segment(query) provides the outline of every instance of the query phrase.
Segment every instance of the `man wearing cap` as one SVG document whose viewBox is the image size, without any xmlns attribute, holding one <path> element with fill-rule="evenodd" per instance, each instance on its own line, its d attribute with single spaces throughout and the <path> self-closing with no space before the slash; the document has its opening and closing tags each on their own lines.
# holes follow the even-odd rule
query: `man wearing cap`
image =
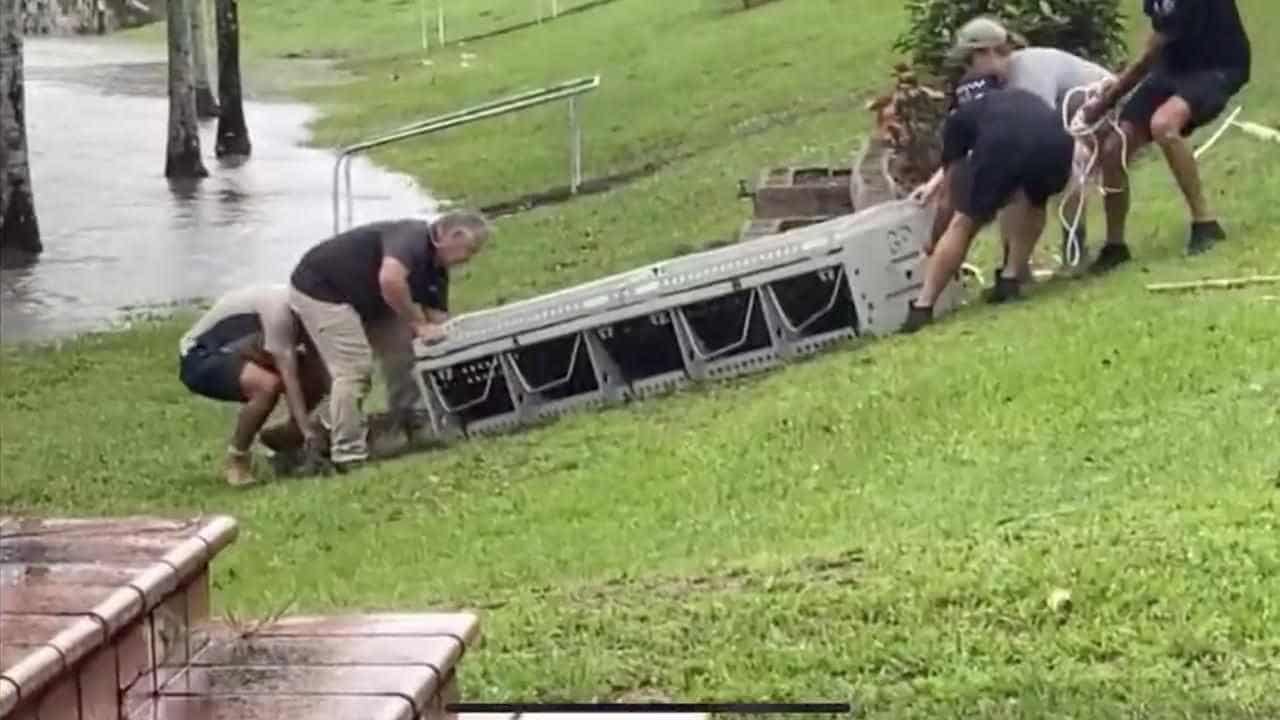
<svg viewBox="0 0 1280 720">
<path fill-rule="evenodd" d="M 1045 225 L 1047 200 L 1062 191 L 1070 179 L 1074 144 L 1052 107 L 1027 90 L 1004 87 L 1001 79 L 993 74 L 969 73 L 954 91 L 953 110 L 944 123 L 942 158 L 945 184 L 956 209 L 937 246 L 931 248 L 919 297 L 910 304 L 904 332 L 915 332 L 932 321 L 934 303 L 959 269 L 976 234 L 999 214 L 1003 233 L 1009 242 L 1008 257 L 993 287 L 986 292 L 988 302 L 1000 303 L 1020 296 L 1019 269 L 1026 265 Z"/>
<path fill-rule="evenodd" d="M 1050 47 L 1027 47 L 1023 39 L 992 18 L 980 17 L 968 22 L 957 31 L 950 57 L 964 66 L 968 72 L 992 74 L 1002 79 L 1007 87 L 1026 90 L 1042 100 L 1062 117 L 1064 104 L 1071 103 L 1066 112 L 1069 118 L 1083 105 L 1083 94 L 1071 91 L 1087 87 L 1102 88 L 1115 79 L 1109 71 L 1093 62 L 1059 49 Z M 1084 205 L 1087 199 L 1082 181 L 1075 173 L 1062 202 L 1066 217 L 1073 218 L 1079 213 L 1081 221 L 1076 231 L 1081 260 L 1085 255 Z M 942 177 L 940 172 L 915 194 L 917 198 L 931 198 L 937 194 Z M 1087 149 L 1080 143 L 1076 143 L 1076 166 L 1082 170 L 1088 160 Z M 1070 231 L 1063 228 L 1062 261 L 1069 265 Z M 1098 151 L 1108 130 L 1095 133 L 1093 147 Z M 1020 269 L 1023 279 L 1030 277 L 1030 266 Z M 1095 163 L 1094 172 L 1100 172 L 1101 163 Z M 1005 258 L 1009 247 L 1005 241 Z"/>
<path fill-rule="evenodd" d="M 1228 103 L 1250 80 L 1251 46 L 1235 0 L 1143 0 L 1144 13 L 1151 19 L 1152 29 L 1144 53 L 1121 73 L 1116 83 L 1083 110 L 1086 123 L 1095 120 L 1133 90 L 1120 114 L 1120 124 L 1128 142 L 1125 149 L 1118 137 L 1109 138 L 1104 150 L 1104 178 L 1109 187 L 1116 188 L 1115 233 L 1109 231 L 1107 241 L 1093 267 L 1100 272 L 1109 270 L 1131 259 L 1123 231 L 1129 205 L 1128 181 L 1124 168 L 1124 149 L 1131 155 L 1152 141 L 1159 145 L 1186 201 L 1191 217 L 1187 254 L 1200 254 L 1227 236 L 1205 199 L 1194 154 L 1186 141 L 1194 131 L 1218 118 Z"/>
<path fill-rule="evenodd" d="M 339 471 L 355 467 L 368 459 L 368 424 L 362 405 L 370 389 L 373 360 L 376 354 L 384 371 L 389 410 L 406 434 L 412 436 L 420 397 L 412 378 L 413 339 L 434 342 L 444 339 L 450 268 L 464 263 L 479 251 L 492 232 L 489 223 L 476 212 L 449 212 L 430 222 L 411 219 L 371 223 L 348 230 L 316 245 L 301 258 L 291 277 L 290 303 L 313 340 L 332 378 L 327 418 L 331 429 L 330 458 Z"/>
</svg>

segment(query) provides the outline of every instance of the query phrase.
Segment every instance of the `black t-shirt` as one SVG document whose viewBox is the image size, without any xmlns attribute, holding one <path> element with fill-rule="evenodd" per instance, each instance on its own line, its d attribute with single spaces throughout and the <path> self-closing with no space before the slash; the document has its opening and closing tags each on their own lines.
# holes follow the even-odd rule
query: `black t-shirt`
<svg viewBox="0 0 1280 720">
<path fill-rule="evenodd" d="M 378 276 L 384 257 L 394 257 L 408 268 L 411 294 L 414 302 L 447 312 L 448 270 L 436 263 L 434 249 L 430 239 L 430 224 L 424 221 L 405 220 L 373 223 L 351 229 L 318 244 L 304 255 L 292 274 L 291 281 L 296 289 L 319 301 L 352 305 L 365 322 L 384 320 L 395 312 L 383 300 Z"/>
<path fill-rule="evenodd" d="M 1021 89 L 1002 86 L 999 81 L 988 75 L 961 81 L 953 94 L 952 110 L 946 119 L 943 130 L 942 165 L 948 166 L 964 157 L 971 151 L 981 147 L 1008 157 L 1019 157 L 1022 152 L 1057 146 L 1067 136 L 1058 113 L 1036 95 Z"/>
<path fill-rule="evenodd" d="M 1144 0 L 1144 12 L 1150 19 L 1154 30 L 1169 38 L 1169 43 L 1163 48 L 1161 62 L 1167 70 L 1178 73 L 1206 70 L 1235 70 L 1246 83 L 1249 79 L 1251 60 L 1251 46 L 1235 0 Z"/>
</svg>

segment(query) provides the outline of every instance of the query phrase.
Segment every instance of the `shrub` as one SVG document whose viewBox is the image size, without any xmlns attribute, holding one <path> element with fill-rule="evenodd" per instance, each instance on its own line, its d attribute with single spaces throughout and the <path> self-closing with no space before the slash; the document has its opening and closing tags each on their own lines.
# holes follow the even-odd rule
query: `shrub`
<svg viewBox="0 0 1280 720">
<path fill-rule="evenodd" d="M 928 76 L 951 79 L 954 69 L 948 66 L 946 54 L 952 43 L 953 33 L 967 21 L 981 14 L 1000 19 L 1010 30 L 1023 36 L 1030 45 L 1055 47 L 1084 57 L 1111 68 L 1122 62 L 1126 54 L 1125 18 L 1119 7 L 1119 0 L 906 0 L 910 21 L 909 27 L 895 42 L 894 49 L 909 54 L 917 70 Z"/>
</svg>

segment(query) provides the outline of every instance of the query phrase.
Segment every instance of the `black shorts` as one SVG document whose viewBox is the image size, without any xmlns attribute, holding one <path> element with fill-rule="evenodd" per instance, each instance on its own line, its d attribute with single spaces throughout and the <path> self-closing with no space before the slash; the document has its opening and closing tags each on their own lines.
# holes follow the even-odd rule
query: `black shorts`
<svg viewBox="0 0 1280 720">
<path fill-rule="evenodd" d="M 1159 108 L 1172 97 L 1176 96 L 1187 102 L 1191 110 L 1191 118 L 1181 134 L 1187 138 L 1197 129 L 1214 121 L 1223 111 L 1230 100 L 1244 85 L 1242 73 L 1231 69 L 1194 71 L 1182 73 L 1173 72 L 1163 68 L 1155 68 L 1133 93 L 1120 111 L 1120 118 L 1149 133 L 1152 118 Z"/>
<path fill-rule="evenodd" d="M 955 209 L 983 225 L 993 220 L 998 212 L 1008 204 L 1017 191 L 1023 190 L 1034 207 L 1044 208 L 1051 197 L 1063 191 L 1071 177 L 1075 142 L 1063 132 L 1060 137 L 1053 136 L 1037 146 L 1020 149 L 997 143 L 979 144 L 969 156 L 953 165 L 949 188 Z"/>
<path fill-rule="evenodd" d="M 247 360 L 244 354 L 235 348 L 210 349 L 198 345 L 193 347 L 179 359 L 179 379 L 192 393 L 216 400 L 232 402 L 243 402 L 247 401 L 241 389 L 240 379 Z"/>
</svg>

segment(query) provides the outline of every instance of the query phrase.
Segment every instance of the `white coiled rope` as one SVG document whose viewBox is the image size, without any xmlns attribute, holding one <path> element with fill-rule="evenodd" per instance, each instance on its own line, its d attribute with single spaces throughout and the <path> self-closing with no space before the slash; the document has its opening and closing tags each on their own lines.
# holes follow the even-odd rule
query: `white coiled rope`
<svg viewBox="0 0 1280 720">
<path fill-rule="evenodd" d="M 1094 171 L 1099 161 L 1101 152 L 1096 132 L 1106 125 L 1119 135 L 1121 144 L 1121 161 L 1124 174 L 1128 175 L 1128 140 L 1119 123 L 1119 109 L 1115 106 L 1091 124 L 1085 123 L 1083 113 L 1085 107 L 1101 96 L 1110 79 L 1091 84 L 1074 87 L 1065 94 L 1062 103 L 1062 116 L 1064 128 L 1079 148 L 1083 148 L 1089 159 L 1081 166 L 1073 152 L 1072 165 L 1080 195 L 1073 218 L 1068 219 L 1064 202 L 1059 204 L 1059 219 L 1068 236 L 1063 263 L 1070 268 L 1080 263 L 1083 252 L 1082 244 L 1077 234 L 1084 212 L 1085 200 Z M 1073 96 L 1084 95 L 1084 101 L 1073 116 L 1070 112 Z M 1107 188 L 1100 180 L 1097 184 L 1101 194 L 1120 193 L 1123 189 Z"/>
</svg>

